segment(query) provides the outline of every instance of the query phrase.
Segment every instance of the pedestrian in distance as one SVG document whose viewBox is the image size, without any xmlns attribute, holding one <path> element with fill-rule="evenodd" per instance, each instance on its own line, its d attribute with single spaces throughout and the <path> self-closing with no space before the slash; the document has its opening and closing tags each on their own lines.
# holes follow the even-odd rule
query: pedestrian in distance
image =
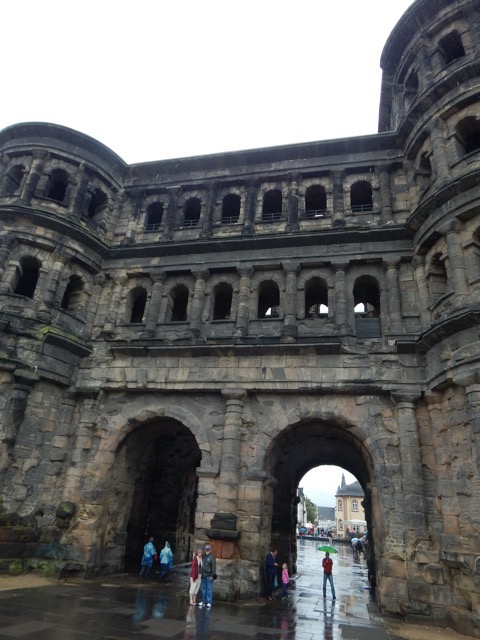
<svg viewBox="0 0 480 640">
<path fill-rule="evenodd" d="M 167 540 L 163 549 L 161 550 L 159 558 L 160 558 L 160 564 L 161 570 L 160 581 L 169 574 L 172 568 L 173 562 L 173 553 Z"/>
<path fill-rule="evenodd" d="M 203 549 L 199 548 L 193 558 L 191 565 L 190 577 L 189 579 L 190 583 L 189 587 L 190 605 L 196 606 L 196 597 L 200 588 L 201 581 L 202 561 L 202 550 Z"/>
<path fill-rule="evenodd" d="M 285 563 L 283 563 L 282 568 L 282 598 L 286 599 L 287 597 L 288 599 L 288 594 L 287 590 L 290 582 L 290 579 L 288 571 L 288 565 Z"/>
<path fill-rule="evenodd" d="M 266 577 L 266 598 L 271 601 L 273 597 L 274 582 L 277 575 L 278 567 L 279 566 L 276 560 L 277 553 L 277 549 L 272 549 L 266 557 L 265 563 Z"/>
<path fill-rule="evenodd" d="M 157 552 L 153 544 L 154 536 L 150 536 L 147 542 L 144 546 L 144 550 L 141 563 L 141 567 L 140 576 L 147 580 L 149 576 L 151 570 L 153 566 L 154 559 L 157 560 Z"/>
<path fill-rule="evenodd" d="M 201 582 L 202 600 L 197 606 L 201 607 L 205 606 L 211 609 L 213 597 L 213 581 L 217 578 L 216 569 L 216 560 L 214 556 L 211 552 L 211 547 L 207 544 L 204 552 L 202 555 Z"/>
<path fill-rule="evenodd" d="M 329 552 L 326 552 L 323 561 L 322 559 L 323 575 L 323 597 L 326 598 L 326 587 L 327 581 L 330 583 L 332 598 L 335 601 L 336 597 L 333 579 L 332 573 L 333 569 L 333 561 L 331 560 Z"/>
</svg>

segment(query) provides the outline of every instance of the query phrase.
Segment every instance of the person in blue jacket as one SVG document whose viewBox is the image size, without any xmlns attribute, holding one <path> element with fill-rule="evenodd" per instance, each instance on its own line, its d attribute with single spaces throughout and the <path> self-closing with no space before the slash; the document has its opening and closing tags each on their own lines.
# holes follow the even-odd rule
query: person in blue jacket
<svg viewBox="0 0 480 640">
<path fill-rule="evenodd" d="M 144 546 L 144 552 L 142 558 L 141 565 L 141 569 L 140 576 L 147 580 L 153 565 L 153 561 L 157 554 L 157 552 L 153 543 L 154 538 L 150 535 L 148 542 Z"/>
<path fill-rule="evenodd" d="M 159 558 L 160 560 L 161 572 L 160 579 L 162 579 L 168 575 L 172 568 L 173 562 L 173 554 L 170 547 L 168 540 L 162 550 L 161 550 Z"/>
</svg>

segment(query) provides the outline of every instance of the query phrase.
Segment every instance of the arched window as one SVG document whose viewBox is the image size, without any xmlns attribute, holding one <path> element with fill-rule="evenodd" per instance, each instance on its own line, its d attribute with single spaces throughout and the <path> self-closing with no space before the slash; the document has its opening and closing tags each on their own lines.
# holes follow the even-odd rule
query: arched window
<svg viewBox="0 0 480 640">
<path fill-rule="evenodd" d="M 145 311 L 147 296 L 146 290 L 142 287 L 136 287 L 129 292 L 127 300 L 127 311 L 126 309 L 127 322 L 132 323 L 142 323 Z"/>
<path fill-rule="evenodd" d="M 234 224 L 238 222 L 240 214 L 240 210 L 241 202 L 240 197 L 236 194 L 228 194 L 223 198 L 222 205 L 222 224 Z"/>
<path fill-rule="evenodd" d="M 22 165 L 16 165 L 11 167 L 4 178 L 3 195 L 7 196 L 11 196 L 20 191 L 20 186 L 23 176 L 25 172 L 25 167 Z"/>
<path fill-rule="evenodd" d="M 25 257 L 20 260 L 18 278 L 14 290 L 15 294 L 24 296 L 32 299 L 38 282 L 40 263 L 34 258 L 30 257 Z"/>
<path fill-rule="evenodd" d="M 214 299 L 213 320 L 225 320 L 230 318 L 232 301 L 233 290 L 231 285 L 227 283 L 219 283 L 214 290 Z"/>
<path fill-rule="evenodd" d="M 357 337 L 362 338 L 376 338 L 381 337 L 380 308 L 380 295 L 377 281 L 372 276 L 361 276 L 355 283 L 353 291 L 356 332 Z"/>
<path fill-rule="evenodd" d="M 102 212 L 106 208 L 108 201 L 107 195 L 100 189 L 96 188 L 93 192 L 88 206 L 87 213 L 88 218 L 95 220 L 96 216 Z"/>
<path fill-rule="evenodd" d="M 268 281 L 260 283 L 258 294 L 258 311 L 257 318 L 275 318 L 279 317 L 279 310 L 280 298 L 278 285 L 273 281 Z"/>
<path fill-rule="evenodd" d="M 187 313 L 189 293 L 188 288 L 183 285 L 177 285 L 170 293 L 171 319 L 172 322 L 183 322 L 187 321 Z"/>
<path fill-rule="evenodd" d="M 448 281 L 447 280 L 447 273 L 444 259 L 441 253 L 439 252 L 432 257 L 426 276 L 429 288 L 430 296 L 432 304 L 434 304 L 446 294 Z"/>
<path fill-rule="evenodd" d="M 307 281 L 305 288 L 305 318 L 325 317 L 328 316 L 328 289 L 325 281 L 317 277 L 314 277 Z"/>
<path fill-rule="evenodd" d="M 419 86 L 418 75 L 416 71 L 412 70 L 408 76 L 405 82 L 405 88 L 408 92 L 416 94 L 418 92 Z"/>
<path fill-rule="evenodd" d="M 358 512 L 358 501 L 354 499 L 353 501 L 352 499 L 352 511 L 357 512 Z"/>
<path fill-rule="evenodd" d="M 70 275 L 60 306 L 62 309 L 71 312 L 81 307 L 81 298 L 84 287 L 82 279 L 79 275 Z"/>
<path fill-rule="evenodd" d="M 447 65 L 455 60 L 465 56 L 465 51 L 461 37 L 458 32 L 454 30 L 443 37 L 439 42 L 439 49 L 444 65 Z"/>
<path fill-rule="evenodd" d="M 369 212 L 373 210 L 373 196 L 371 184 L 367 181 L 358 181 L 351 186 L 350 196 L 351 202 L 351 212 Z"/>
<path fill-rule="evenodd" d="M 432 166 L 427 152 L 424 152 L 420 157 L 417 168 L 415 174 L 417 185 L 418 191 L 420 196 L 429 188 L 432 182 Z"/>
<path fill-rule="evenodd" d="M 338 499 L 338 505 L 337 507 L 339 511 L 342 511 L 343 509 L 343 503 L 341 499 Z"/>
<path fill-rule="evenodd" d="M 184 223 L 183 223 L 185 227 L 194 227 L 198 226 L 200 220 L 201 208 L 201 202 L 197 197 L 192 197 L 186 201 L 184 208 Z"/>
<path fill-rule="evenodd" d="M 308 218 L 322 217 L 326 213 L 327 205 L 325 188 L 320 185 L 312 185 L 307 188 L 305 196 L 305 216 Z"/>
<path fill-rule="evenodd" d="M 164 210 L 164 206 L 162 202 L 154 202 L 147 207 L 146 216 L 145 229 L 147 232 L 156 231 L 160 228 L 162 222 Z"/>
<path fill-rule="evenodd" d="M 46 197 L 64 204 L 67 191 L 69 177 L 67 172 L 62 169 L 54 169 L 48 179 L 46 193 Z"/>
<path fill-rule="evenodd" d="M 457 124 L 455 132 L 456 132 L 456 137 L 463 151 L 463 155 L 465 155 L 480 150 L 480 118 L 470 116 L 463 119 Z"/>
<path fill-rule="evenodd" d="M 275 189 L 269 191 L 264 194 L 263 198 L 262 217 L 262 221 L 269 222 L 281 220 L 282 210 L 282 195 L 281 190 Z"/>
</svg>

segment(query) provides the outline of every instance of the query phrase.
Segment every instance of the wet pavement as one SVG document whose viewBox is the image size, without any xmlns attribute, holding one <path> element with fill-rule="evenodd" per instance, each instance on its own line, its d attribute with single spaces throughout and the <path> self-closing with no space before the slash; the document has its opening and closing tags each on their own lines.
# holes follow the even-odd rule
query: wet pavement
<svg viewBox="0 0 480 640">
<path fill-rule="evenodd" d="M 396 636 L 388 634 L 369 587 L 364 561 L 354 562 L 350 548 L 338 544 L 339 553 L 333 556 L 336 600 L 332 600 L 328 584 L 327 598 L 323 599 L 321 565 L 324 554 L 315 550 L 319 543 L 313 540 L 304 540 L 299 543 L 299 570 L 286 600 L 281 598 L 281 591 L 271 603 L 260 597 L 258 601 L 230 604 L 215 601 L 211 610 L 188 605 L 187 587 L 189 570 L 186 566 L 175 568 L 169 583 L 160 583 L 155 575 L 146 584 L 136 576 L 126 575 L 91 581 L 60 581 L 45 587 L 0 591 L 0 639 L 42 640 L 119 640 L 166 638 L 174 640 L 245 640 L 249 638 L 256 640 L 395 640 Z"/>
</svg>

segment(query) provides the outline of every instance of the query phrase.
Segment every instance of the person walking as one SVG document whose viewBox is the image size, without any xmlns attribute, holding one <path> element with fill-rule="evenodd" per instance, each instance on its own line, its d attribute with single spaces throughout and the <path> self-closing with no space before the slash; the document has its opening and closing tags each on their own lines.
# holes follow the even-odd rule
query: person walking
<svg viewBox="0 0 480 640">
<path fill-rule="evenodd" d="M 157 555 L 157 552 L 153 544 L 154 536 L 150 536 L 147 543 L 144 546 L 144 550 L 141 563 L 141 567 L 140 576 L 147 580 L 151 570 L 153 566 L 153 562 Z"/>
<path fill-rule="evenodd" d="M 276 561 L 277 549 L 272 549 L 266 557 L 265 563 L 266 577 L 266 598 L 271 601 L 274 587 L 274 582 L 276 575 L 277 577 L 278 564 Z"/>
<path fill-rule="evenodd" d="M 333 561 L 331 560 L 329 552 L 326 552 L 323 560 L 322 561 L 322 565 L 324 573 L 323 576 L 323 597 L 326 598 L 326 589 L 327 579 L 330 584 L 332 597 L 335 601 L 336 597 L 333 579 L 332 573 L 333 567 Z"/>
<path fill-rule="evenodd" d="M 161 571 L 160 580 L 161 580 L 168 575 L 172 568 L 173 562 L 173 554 L 169 544 L 167 540 L 163 549 L 161 550 L 159 558 L 160 558 L 160 563 Z"/>
<path fill-rule="evenodd" d="M 213 583 L 217 576 L 216 573 L 216 560 L 214 556 L 211 552 L 211 547 L 207 544 L 204 552 L 202 555 L 201 582 L 202 600 L 197 606 L 201 607 L 205 606 L 211 609 L 213 596 Z"/>
<path fill-rule="evenodd" d="M 190 598 L 190 605 L 196 606 L 196 597 L 198 592 L 200 588 L 201 579 L 202 561 L 202 550 L 197 548 L 197 551 L 193 558 L 191 565 L 190 578 L 189 594 Z"/>
<path fill-rule="evenodd" d="M 285 562 L 282 566 L 282 596 L 284 599 L 288 598 L 288 594 L 287 590 L 290 582 L 290 579 L 288 571 L 288 566 Z"/>
</svg>

